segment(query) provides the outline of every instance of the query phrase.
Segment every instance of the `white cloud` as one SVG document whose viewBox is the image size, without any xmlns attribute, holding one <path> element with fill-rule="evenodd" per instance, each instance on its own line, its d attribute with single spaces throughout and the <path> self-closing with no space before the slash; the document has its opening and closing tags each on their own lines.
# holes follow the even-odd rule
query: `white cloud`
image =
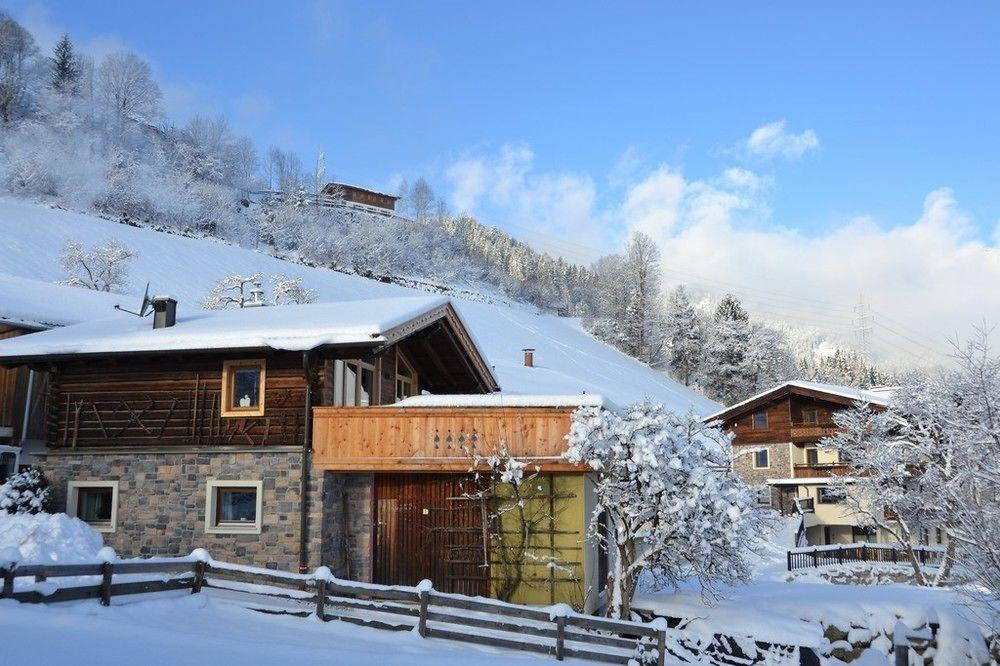
<svg viewBox="0 0 1000 666">
<path fill-rule="evenodd" d="M 780 120 L 759 127 L 752 132 L 745 144 L 746 151 L 751 155 L 764 158 L 771 158 L 779 156 L 789 159 L 796 159 L 808 152 L 819 148 L 820 143 L 819 138 L 813 129 L 807 129 L 797 134 L 786 130 L 786 120 Z"/>
</svg>

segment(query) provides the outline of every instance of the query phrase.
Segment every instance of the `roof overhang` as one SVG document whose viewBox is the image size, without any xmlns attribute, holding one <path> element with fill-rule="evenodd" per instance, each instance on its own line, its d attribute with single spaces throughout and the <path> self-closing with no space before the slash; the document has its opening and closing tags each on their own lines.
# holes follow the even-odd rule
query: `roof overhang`
<svg viewBox="0 0 1000 666">
<path fill-rule="evenodd" d="M 712 414 L 704 418 L 702 422 L 727 421 L 756 410 L 765 405 L 791 395 L 807 397 L 846 406 L 867 402 L 875 407 L 884 407 L 886 403 L 877 401 L 866 401 L 857 397 L 822 389 L 804 386 L 790 382 L 786 382 Z"/>
</svg>

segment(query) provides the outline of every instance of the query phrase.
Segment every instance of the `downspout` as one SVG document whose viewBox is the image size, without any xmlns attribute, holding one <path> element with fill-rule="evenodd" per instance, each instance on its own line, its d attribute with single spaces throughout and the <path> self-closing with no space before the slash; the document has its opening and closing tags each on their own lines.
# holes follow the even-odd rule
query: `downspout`
<svg viewBox="0 0 1000 666">
<path fill-rule="evenodd" d="M 305 415 L 303 444 L 301 454 L 300 493 L 300 532 L 299 555 L 299 573 L 308 573 L 308 526 L 310 467 L 310 453 L 312 441 L 312 369 L 310 352 L 306 351 L 303 355 L 303 367 L 306 385 L 305 392 Z"/>
<path fill-rule="evenodd" d="M 24 442 L 27 438 L 28 427 L 31 409 L 31 404 L 33 396 L 33 387 L 35 376 L 35 371 L 30 368 L 29 373 L 23 417 L 20 442 L 22 448 Z"/>
</svg>

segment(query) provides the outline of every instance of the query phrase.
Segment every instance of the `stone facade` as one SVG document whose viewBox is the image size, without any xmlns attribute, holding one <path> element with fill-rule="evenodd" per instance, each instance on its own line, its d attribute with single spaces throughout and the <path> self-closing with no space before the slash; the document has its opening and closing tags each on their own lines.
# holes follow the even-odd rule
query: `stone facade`
<svg viewBox="0 0 1000 666">
<path fill-rule="evenodd" d="M 322 559 L 336 576 L 352 580 L 372 582 L 373 533 L 373 508 L 374 478 L 371 473 L 342 473 L 326 472 L 323 481 L 324 505 Z"/>
<path fill-rule="evenodd" d="M 216 559 L 296 572 L 299 562 L 301 452 L 296 450 L 223 452 L 202 449 L 149 453 L 120 452 L 55 453 L 45 456 L 40 465 L 53 487 L 53 510 L 65 511 L 69 481 L 119 481 L 117 530 L 102 536 L 123 557 L 185 555 L 202 546 Z M 262 481 L 263 490 L 260 534 L 210 534 L 205 531 L 207 482 L 210 477 L 220 480 Z M 324 525 L 323 476 L 319 471 L 311 475 L 309 506 L 308 564 L 311 569 L 321 564 L 322 529 Z"/>
<path fill-rule="evenodd" d="M 791 477 L 791 468 L 790 447 L 788 442 L 777 442 L 773 443 L 747 444 L 733 444 L 735 459 L 733 465 L 736 472 L 747 482 L 754 485 L 763 485 L 769 479 Z M 764 448 L 768 449 L 769 467 L 763 469 L 754 467 L 754 455 L 746 452 L 758 448 Z M 779 487 L 771 487 L 772 494 L 771 503 L 774 508 L 780 505 Z"/>
</svg>

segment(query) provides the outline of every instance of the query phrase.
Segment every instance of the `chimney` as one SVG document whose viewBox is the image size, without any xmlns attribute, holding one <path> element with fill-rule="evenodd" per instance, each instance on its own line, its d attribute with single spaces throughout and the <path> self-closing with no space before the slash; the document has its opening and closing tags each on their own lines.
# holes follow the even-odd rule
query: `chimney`
<svg viewBox="0 0 1000 666">
<path fill-rule="evenodd" d="M 524 358 L 524 367 L 534 367 L 534 349 L 530 348 L 523 348 Z"/>
<path fill-rule="evenodd" d="M 156 296 L 151 300 L 154 313 L 153 318 L 153 329 L 165 328 L 174 326 L 176 322 L 176 309 L 177 301 L 169 296 Z"/>
</svg>

